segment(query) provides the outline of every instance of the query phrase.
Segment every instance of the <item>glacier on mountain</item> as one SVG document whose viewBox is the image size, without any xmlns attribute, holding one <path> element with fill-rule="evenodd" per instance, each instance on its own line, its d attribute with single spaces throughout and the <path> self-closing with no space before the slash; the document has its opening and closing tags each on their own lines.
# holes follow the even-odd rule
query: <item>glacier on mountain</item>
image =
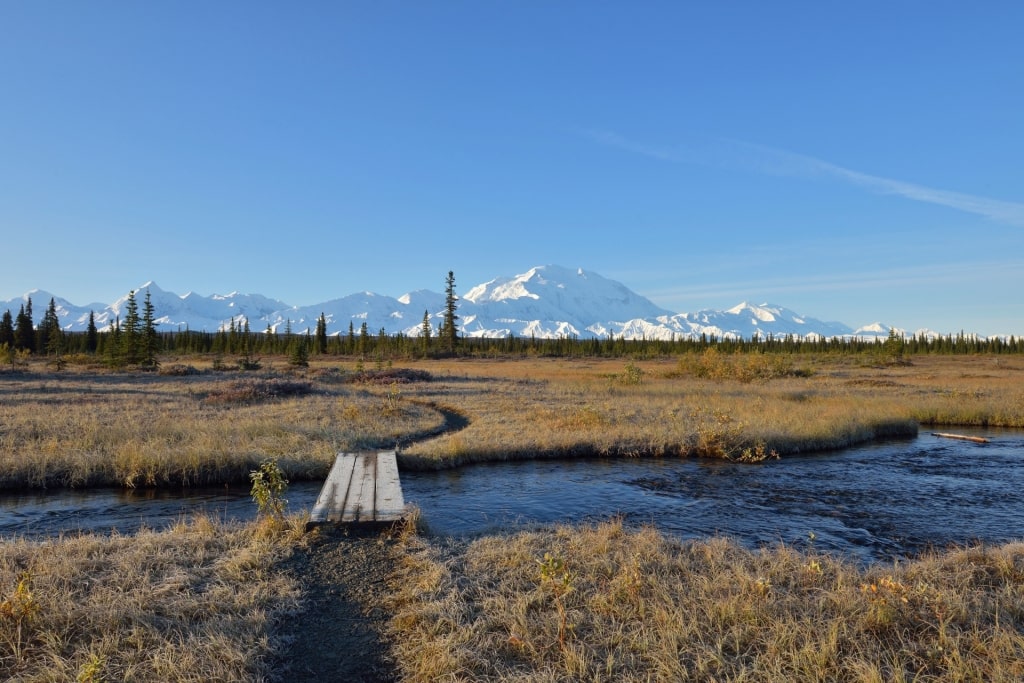
<svg viewBox="0 0 1024 683">
<path fill-rule="evenodd" d="M 823 338 L 844 337 L 885 338 L 891 328 L 878 322 L 855 329 L 841 323 L 816 320 L 777 305 L 741 303 L 725 311 L 707 309 L 691 313 L 676 313 L 662 308 L 622 284 L 590 271 L 550 265 L 534 267 L 519 275 L 498 278 L 472 287 L 458 299 L 459 328 L 464 337 L 611 338 L 665 340 L 707 337 L 726 338 Z M 139 307 L 148 291 L 160 331 L 190 330 L 211 332 L 247 323 L 253 332 L 293 330 L 296 334 L 314 330 L 321 314 L 325 318 L 329 334 L 347 334 L 366 325 L 370 333 L 420 335 L 425 314 L 436 332 L 444 315 L 445 294 L 420 289 L 397 298 L 371 292 L 360 292 L 308 306 L 294 306 L 257 294 L 232 293 L 204 296 L 191 292 L 180 296 L 148 282 L 134 290 Z M 38 323 L 52 298 L 64 330 L 85 331 L 91 310 L 101 331 L 124 315 L 128 294 L 109 304 L 78 306 L 42 290 L 32 290 L 20 298 L 0 303 L 0 311 L 11 310 L 12 314 L 31 296 L 34 316 Z"/>
</svg>

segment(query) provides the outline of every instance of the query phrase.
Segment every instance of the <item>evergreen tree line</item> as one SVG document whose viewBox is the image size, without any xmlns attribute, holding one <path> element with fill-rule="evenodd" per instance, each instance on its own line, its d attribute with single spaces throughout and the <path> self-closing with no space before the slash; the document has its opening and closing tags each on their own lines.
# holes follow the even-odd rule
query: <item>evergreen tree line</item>
<svg viewBox="0 0 1024 683">
<path fill-rule="evenodd" d="M 12 315 L 8 308 L 0 318 L 0 347 L 6 350 L 45 354 L 59 353 L 62 345 L 62 332 L 56 312 L 55 303 L 52 298 L 42 320 L 37 327 L 34 323 L 32 301 L 29 297 L 26 303 L 22 305 L 16 317 Z"/>
<path fill-rule="evenodd" d="M 325 328 L 297 333 L 290 331 L 251 332 L 246 321 L 217 332 L 183 330 L 146 334 L 144 346 L 129 342 L 131 328 L 125 321 L 108 332 L 60 332 L 62 353 L 94 353 L 106 358 L 121 359 L 115 365 L 136 364 L 144 366 L 160 354 L 209 354 L 238 357 L 254 364 L 262 356 L 285 356 L 299 360 L 320 356 L 345 356 L 366 359 L 411 359 L 455 356 L 474 357 L 536 357 L 651 358 L 697 353 L 712 347 L 724 353 L 837 354 L 872 354 L 892 356 L 930 354 L 1024 354 L 1024 337 L 984 340 L 961 334 L 930 339 L 914 336 L 902 338 L 895 352 L 889 340 L 833 339 L 806 340 L 793 337 L 741 339 L 721 339 L 713 335 L 703 335 L 699 338 L 666 340 L 611 338 L 582 340 L 575 338 L 544 339 L 511 335 L 503 338 L 456 338 L 453 351 L 448 341 L 432 330 L 430 335 L 389 334 L 383 328 L 372 334 L 365 323 L 342 334 L 328 334 Z"/>
<path fill-rule="evenodd" d="M 454 273 L 447 272 L 445 307 L 436 334 L 427 310 L 417 337 L 402 333 L 388 334 L 383 328 L 371 333 L 365 321 L 357 329 L 351 320 L 346 332 L 330 335 L 322 312 L 313 331 L 293 332 L 289 319 L 281 333 L 269 326 L 261 333 L 252 332 L 247 319 L 232 319 L 226 328 L 214 333 L 183 330 L 161 332 L 156 329 L 154 308 L 147 289 L 140 313 L 134 290 L 128 294 L 123 321 L 119 318 L 105 331 L 98 331 L 91 311 L 86 332 L 68 332 L 61 329 L 52 298 L 40 324 L 34 327 L 30 297 L 14 317 L 8 309 L 0 319 L 0 346 L 12 359 L 17 352 L 60 357 L 64 354 L 98 354 L 114 367 L 131 366 L 155 370 L 160 354 L 207 354 L 236 356 L 241 369 L 257 369 L 260 355 L 287 355 L 292 365 L 307 365 L 310 356 L 345 356 L 382 360 L 452 356 L 485 357 L 660 357 L 700 352 L 713 347 L 724 353 L 758 353 L 875 354 L 893 359 L 920 354 L 1024 354 L 1024 337 L 980 339 L 963 333 L 934 338 L 892 334 L 885 340 L 834 338 L 802 339 L 795 336 L 737 339 L 701 335 L 700 339 L 632 340 L 614 336 L 604 339 L 508 337 L 487 339 L 461 337 L 459 333 Z"/>
<path fill-rule="evenodd" d="M 0 349 L 12 359 L 19 354 L 32 354 L 49 356 L 62 364 L 65 354 L 102 354 L 112 367 L 135 366 L 145 369 L 155 369 L 159 366 L 158 355 L 164 351 L 160 334 L 156 328 L 154 307 L 147 289 L 141 313 L 134 291 L 130 292 L 126 303 L 124 320 L 116 319 L 107 332 L 100 333 L 96 326 L 94 311 L 90 311 L 86 332 L 76 333 L 62 330 L 54 301 L 51 297 L 47 310 L 38 326 L 34 326 L 31 296 L 21 307 L 16 318 L 7 310 L 0 318 Z"/>
</svg>

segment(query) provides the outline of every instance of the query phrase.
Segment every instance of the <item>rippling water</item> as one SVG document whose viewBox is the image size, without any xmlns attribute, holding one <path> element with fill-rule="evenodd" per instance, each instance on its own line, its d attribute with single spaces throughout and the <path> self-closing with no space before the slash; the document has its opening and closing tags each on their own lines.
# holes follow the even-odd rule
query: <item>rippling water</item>
<svg viewBox="0 0 1024 683">
<path fill-rule="evenodd" d="M 431 533 L 442 535 L 474 535 L 538 523 L 592 521 L 618 516 L 631 525 L 649 524 L 683 539 L 726 534 L 749 546 L 781 542 L 802 548 L 812 541 L 816 547 L 867 561 L 887 560 L 935 547 L 975 542 L 1000 543 L 1024 537 L 1024 509 L 1019 491 L 1024 490 L 1024 432 L 1017 430 L 955 430 L 992 438 L 988 445 L 945 439 L 923 432 L 915 439 L 870 444 L 839 452 L 790 457 L 755 465 L 691 459 L 546 460 L 477 465 L 451 471 L 401 474 L 405 499 L 418 506 Z M 198 510 L 229 518 L 250 518 L 256 510 L 245 488 L 177 492 L 98 491 L 0 495 L 0 535 L 46 536 L 79 529 L 133 531 L 143 525 L 161 527 Z M 288 488 L 289 509 L 310 508 L 319 491 L 319 483 L 297 483 Z"/>
</svg>

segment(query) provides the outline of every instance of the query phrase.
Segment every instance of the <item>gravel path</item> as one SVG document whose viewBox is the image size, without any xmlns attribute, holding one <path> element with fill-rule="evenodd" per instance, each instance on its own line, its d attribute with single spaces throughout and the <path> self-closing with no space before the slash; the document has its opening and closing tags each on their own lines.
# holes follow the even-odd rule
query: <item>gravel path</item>
<svg viewBox="0 0 1024 683">
<path fill-rule="evenodd" d="M 388 531 L 332 530 L 324 526 L 307 548 L 297 551 L 286 563 L 285 570 L 293 573 L 302 581 L 306 599 L 301 612 L 293 615 L 278 627 L 279 635 L 288 642 L 281 658 L 272 663 L 273 681 L 342 681 L 356 683 L 372 683 L 398 680 L 385 635 L 385 627 L 390 616 L 382 606 L 387 589 L 386 579 L 394 567 L 394 548 L 397 542 Z"/>
</svg>

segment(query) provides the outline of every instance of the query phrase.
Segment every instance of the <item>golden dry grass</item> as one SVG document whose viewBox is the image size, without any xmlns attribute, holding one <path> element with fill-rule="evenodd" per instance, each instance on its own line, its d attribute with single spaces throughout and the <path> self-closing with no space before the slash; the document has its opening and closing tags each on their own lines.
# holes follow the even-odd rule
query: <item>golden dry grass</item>
<svg viewBox="0 0 1024 683">
<path fill-rule="evenodd" d="M 268 634 L 275 615 L 296 608 L 299 597 L 298 578 L 272 570 L 275 562 L 289 554 L 303 528 L 304 520 L 291 520 L 291 528 L 269 528 L 266 524 L 226 525 L 201 516 L 163 531 L 145 530 L 130 536 L 81 535 L 44 541 L 8 540 L 0 545 L 0 679 L 24 681 L 229 681 L 262 680 L 268 675 L 264 662 L 273 649 Z"/>
<path fill-rule="evenodd" d="M 419 441 L 401 451 L 404 466 L 446 467 L 477 460 L 565 455 L 702 455 L 743 458 L 745 449 L 788 452 L 840 447 L 921 424 L 1024 426 L 1024 357 L 914 357 L 910 366 L 880 367 L 849 357 L 800 357 L 765 372 L 750 359 L 713 360 L 743 367 L 695 374 L 693 360 L 618 360 L 450 360 L 407 364 L 431 372 L 435 380 L 404 385 L 345 385 L 342 363 L 322 360 L 305 372 L 216 373 L 176 376 L 110 374 L 85 367 L 0 373 L 0 486 L 121 484 L 138 486 L 243 481 L 262 460 L 275 457 L 291 479 L 323 476 L 336 451 L 385 446 L 438 431 L 445 423 L 443 409 L 466 417 L 466 429 Z M 892 566 L 859 568 L 827 556 L 781 548 L 754 553 L 723 539 L 677 544 L 650 530 L 631 532 L 614 523 L 591 528 L 561 528 L 444 547 L 412 538 L 396 587 L 394 628 L 397 661 L 406 680 L 770 680 L 1017 680 L 1024 676 L 1024 545 L 954 551 Z M 171 530 L 108 538 L 88 536 L 33 542 L 11 539 L 0 546 L 0 672 L 15 680 L 260 680 L 272 614 L 294 607 L 296 578 L 274 573 L 273 558 L 288 551 L 254 525 L 230 529 L 201 518 Z"/>
<path fill-rule="evenodd" d="M 276 458 L 291 480 L 323 477 L 337 452 L 402 445 L 399 464 L 405 468 L 451 467 L 475 461 L 563 456 L 701 456 L 743 459 L 845 447 L 881 436 L 915 434 L 918 424 L 1024 426 L 1024 357 L 919 356 L 908 366 L 876 366 L 857 356 L 769 358 L 720 356 L 638 361 L 608 360 L 443 360 L 406 363 L 407 368 L 428 371 L 432 381 L 345 383 L 354 371 L 335 359 L 322 359 L 303 372 L 213 373 L 173 376 L 112 374 L 80 367 L 59 374 L 43 370 L 0 374 L 0 487 L 111 485 L 137 486 L 192 485 L 247 481 L 248 473 L 265 459 Z M 463 416 L 467 428 L 424 439 L 446 425 L 444 411 Z"/>
<path fill-rule="evenodd" d="M 402 679 L 410 681 L 762 681 L 1017 681 L 1024 676 L 1024 544 L 956 551 L 895 565 L 862 569 L 825 555 L 784 548 L 749 551 L 724 538 L 684 543 L 670 541 L 652 530 L 626 531 L 618 521 L 591 527 L 562 527 L 444 547 L 415 541 L 396 578 L 393 627 Z"/>
<path fill-rule="evenodd" d="M 401 440 L 442 428 L 445 419 L 435 408 L 389 397 L 390 387 L 367 387 L 340 383 L 335 373 L 279 376 L 272 372 L 255 375 L 217 373 L 182 377 L 78 371 L 59 373 L 0 373 L 0 488 L 117 485 L 132 487 L 204 485 L 247 481 L 249 473 L 266 459 L 276 459 L 292 480 L 325 476 L 337 452 L 394 445 Z"/>
<path fill-rule="evenodd" d="M 1024 357 L 915 357 L 911 366 L 872 366 L 857 357 L 796 357 L 801 372 L 755 382 L 743 377 L 702 378 L 692 375 L 693 359 L 640 361 L 596 360 L 460 361 L 437 362 L 424 366 L 446 381 L 420 386 L 418 395 L 462 412 L 470 423 L 465 430 L 417 443 L 402 452 L 403 466 L 429 468 L 484 460 L 577 455 L 688 455 L 740 458 L 759 447 L 780 454 L 842 448 L 881 436 L 916 434 L 918 424 L 1024 426 Z M 640 370 L 640 382 L 630 381 L 628 364 Z"/>
</svg>

